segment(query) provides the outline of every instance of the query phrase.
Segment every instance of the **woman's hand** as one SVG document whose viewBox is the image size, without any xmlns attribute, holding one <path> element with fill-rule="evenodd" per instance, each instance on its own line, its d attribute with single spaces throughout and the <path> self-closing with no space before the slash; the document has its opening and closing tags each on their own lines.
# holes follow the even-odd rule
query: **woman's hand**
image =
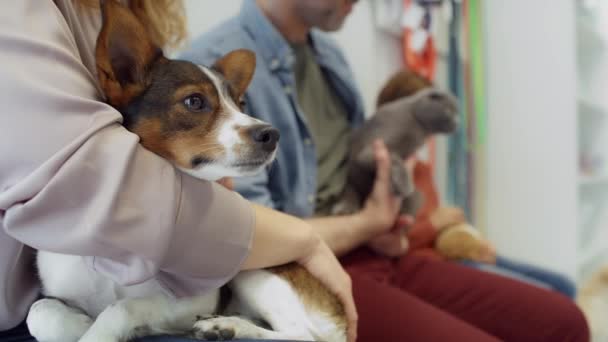
<svg viewBox="0 0 608 342">
<path fill-rule="evenodd" d="M 257 269 L 282 265 L 292 262 L 297 262 L 310 272 L 314 277 L 318 279 L 331 291 L 336 294 L 343 304 L 349 325 L 348 330 L 349 341 L 354 341 L 357 327 L 357 314 L 355 309 L 350 278 L 340 264 L 336 257 L 319 235 L 309 223 L 300 219 L 263 206 L 258 204 L 252 203 L 255 214 L 255 225 L 251 251 L 241 267 L 241 270 Z"/>
<path fill-rule="evenodd" d="M 331 292 L 335 293 L 342 303 L 344 307 L 348 324 L 347 335 L 349 342 L 356 341 L 358 317 L 353 299 L 351 278 L 344 270 L 334 254 L 322 239 L 316 235 L 318 241 L 316 245 L 312 250 L 310 254 L 299 260 L 298 263 L 308 270 L 312 275 L 323 283 Z"/>
</svg>

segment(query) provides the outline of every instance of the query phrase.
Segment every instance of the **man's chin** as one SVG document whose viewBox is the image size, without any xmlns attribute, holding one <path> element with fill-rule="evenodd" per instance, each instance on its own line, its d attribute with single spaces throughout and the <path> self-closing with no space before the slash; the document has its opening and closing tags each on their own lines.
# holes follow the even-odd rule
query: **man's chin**
<svg viewBox="0 0 608 342">
<path fill-rule="evenodd" d="M 344 25 L 345 19 L 344 17 L 342 20 L 324 24 L 316 27 L 320 29 L 321 30 L 327 32 L 333 32 L 341 30 Z"/>
</svg>

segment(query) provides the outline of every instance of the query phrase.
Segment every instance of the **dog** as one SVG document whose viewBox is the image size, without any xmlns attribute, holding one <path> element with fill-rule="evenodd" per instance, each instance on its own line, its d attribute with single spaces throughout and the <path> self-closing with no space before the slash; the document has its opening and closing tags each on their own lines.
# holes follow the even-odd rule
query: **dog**
<svg viewBox="0 0 608 342">
<path fill-rule="evenodd" d="M 415 191 L 412 179 L 403 162 L 422 146 L 429 137 L 438 134 L 451 134 L 458 128 L 458 103 L 456 98 L 449 93 L 435 88 L 425 79 L 411 71 L 400 70 L 387 81 L 378 96 L 376 113 L 353 132 L 349 149 L 347 181 L 341 196 L 333 205 L 331 211 L 335 215 L 351 214 L 360 210 L 372 190 L 376 171 L 376 164 L 373 151 L 373 140 L 380 139 L 384 141 L 390 154 L 391 162 L 391 181 L 394 194 L 400 196 L 403 200 L 400 213 L 414 215 L 421 202 L 420 194 Z"/>
<path fill-rule="evenodd" d="M 159 283 L 155 279 L 133 286 L 122 286 L 98 273 L 92 272 L 81 257 L 38 251 L 37 266 L 45 297 L 32 304 L 26 321 L 32 335 L 40 342 L 97 342 L 126 341 L 137 337 L 164 334 L 187 336 L 210 340 L 226 340 L 235 338 L 346 341 L 347 324 L 344 310 L 338 298 L 303 268 L 294 263 L 267 269 L 241 272 L 222 289 L 183 299 L 174 299 L 164 294 Z M 255 71 L 255 55 L 247 50 L 232 51 L 218 60 L 211 68 L 184 61 L 168 59 L 147 35 L 145 28 L 128 8 L 113 0 L 106 0 L 101 6 L 103 21 L 96 48 L 98 77 L 108 103 L 121 112 L 124 126 L 140 137 L 140 143 L 146 148 L 171 162 L 178 168 L 198 178 L 213 181 L 226 177 L 239 177 L 260 171 L 274 160 L 280 133 L 273 127 L 242 112 L 242 97 Z M 221 293 L 232 292 L 224 306 Z"/>
</svg>

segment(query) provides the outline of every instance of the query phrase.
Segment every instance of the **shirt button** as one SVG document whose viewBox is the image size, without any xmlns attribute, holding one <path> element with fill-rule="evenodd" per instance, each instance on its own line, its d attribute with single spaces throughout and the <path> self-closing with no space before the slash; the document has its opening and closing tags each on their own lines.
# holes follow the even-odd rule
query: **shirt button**
<svg viewBox="0 0 608 342">
<path fill-rule="evenodd" d="M 270 67 L 273 71 L 274 70 L 278 68 L 280 64 L 280 61 L 277 59 L 275 58 L 271 60 Z"/>
<path fill-rule="evenodd" d="M 315 197 L 312 195 L 308 195 L 308 199 L 307 197 L 309 203 L 312 203 L 310 204 L 314 203 Z"/>
<path fill-rule="evenodd" d="M 312 140 L 309 138 L 305 138 L 304 140 L 304 144 L 308 146 L 312 145 Z"/>
<path fill-rule="evenodd" d="M 288 85 L 287 86 L 283 86 L 285 87 L 283 88 L 286 94 L 291 94 L 292 92 L 292 87 Z"/>
</svg>

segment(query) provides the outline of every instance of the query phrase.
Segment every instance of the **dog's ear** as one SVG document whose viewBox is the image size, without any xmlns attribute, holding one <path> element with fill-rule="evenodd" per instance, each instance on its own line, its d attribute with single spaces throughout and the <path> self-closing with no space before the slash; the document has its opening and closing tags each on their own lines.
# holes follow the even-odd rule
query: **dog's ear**
<svg viewBox="0 0 608 342">
<path fill-rule="evenodd" d="M 150 38 L 145 28 L 131 10 L 114 0 L 104 0 L 101 5 L 103 24 L 97 40 L 96 53 L 96 63 L 99 81 L 109 103 L 118 108 L 122 108 L 126 105 L 135 97 L 141 94 L 146 88 L 149 78 L 148 74 L 152 64 L 160 58 L 164 58 L 161 50 Z"/>
<path fill-rule="evenodd" d="M 216 61 L 212 68 L 221 73 L 234 90 L 236 99 L 237 98 L 241 97 L 245 92 L 254 74 L 256 65 L 256 57 L 254 52 L 244 49 L 241 49 L 232 51 Z"/>
</svg>

